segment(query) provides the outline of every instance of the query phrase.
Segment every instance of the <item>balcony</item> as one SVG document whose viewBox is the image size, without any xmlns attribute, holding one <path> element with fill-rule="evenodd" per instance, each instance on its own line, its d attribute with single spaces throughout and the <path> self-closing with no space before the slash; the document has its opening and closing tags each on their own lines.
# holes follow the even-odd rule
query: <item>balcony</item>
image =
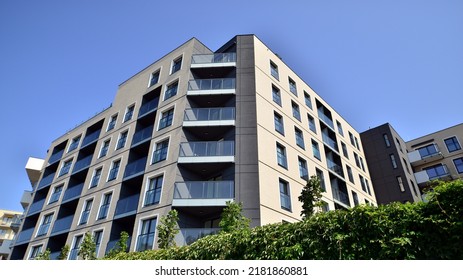
<svg viewBox="0 0 463 280">
<path fill-rule="evenodd" d="M 128 163 L 125 169 L 123 179 L 133 178 L 134 177 L 143 174 L 146 166 L 147 158 L 148 157 L 145 157 L 129 163 Z"/>
<path fill-rule="evenodd" d="M 318 116 L 320 120 L 321 120 L 327 125 L 334 131 L 334 125 L 332 120 L 331 117 L 327 116 L 324 111 L 323 108 L 325 107 L 322 107 L 318 109 Z"/>
<path fill-rule="evenodd" d="M 323 133 L 322 134 L 322 138 L 324 143 L 332 149 L 337 152 L 339 152 L 338 145 L 336 141 L 331 138 L 327 134 Z"/>
<path fill-rule="evenodd" d="M 426 183 L 430 181 L 439 179 L 440 180 L 448 180 L 452 179 L 452 177 L 449 172 L 447 167 L 448 166 L 439 164 L 434 166 L 433 166 L 419 172 L 415 173 L 414 174 L 418 185 L 422 186 L 426 184 Z"/>
<path fill-rule="evenodd" d="M 98 140 L 101 129 L 95 131 L 90 133 L 91 134 L 86 135 L 82 142 L 81 147 L 81 149 L 97 141 Z"/>
<path fill-rule="evenodd" d="M 235 78 L 225 78 L 221 79 L 202 79 L 190 80 L 188 84 L 188 90 L 187 95 L 216 95 L 231 94 L 235 94 Z"/>
<path fill-rule="evenodd" d="M 192 55 L 191 67 L 192 68 L 215 67 L 235 67 L 236 65 L 236 53 L 216 53 L 214 54 Z"/>
<path fill-rule="evenodd" d="M 29 242 L 31 238 L 34 231 L 34 228 L 28 228 L 30 229 L 23 230 L 19 233 L 18 237 L 17 237 L 15 245 L 20 245 L 20 244 Z"/>
<path fill-rule="evenodd" d="M 138 118 L 139 116 L 139 118 L 148 114 L 158 109 L 159 98 L 157 98 L 149 101 L 148 101 L 141 106 L 139 112 Z"/>
<path fill-rule="evenodd" d="M 329 170 L 333 172 L 337 175 L 343 178 L 344 178 L 344 175 L 342 166 L 339 165 L 333 161 L 328 158 L 327 159 L 327 166 Z"/>
<path fill-rule="evenodd" d="M 116 210 L 115 209 L 114 219 L 119 218 L 130 215 L 135 214 L 137 210 L 138 206 L 139 198 L 139 194 L 138 194 L 120 199 L 117 203 Z"/>
<path fill-rule="evenodd" d="M 70 215 L 65 217 L 57 219 L 54 224 L 53 228 L 50 234 L 50 236 L 61 234 L 69 231 L 71 227 L 74 216 L 75 215 Z"/>
<path fill-rule="evenodd" d="M 335 189 L 335 188 L 332 189 L 333 193 L 333 198 L 339 202 L 350 207 L 349 199 L 348 194 L 345 193 Z"/>
<path fill-rule="evenodd" d="M 186 109 L 184 115 L 184 119 L 183 126 L 189 127 L 196 126 L 235 126 L 235 107 L 227 107 L 225 108 L 198 108 Z"/>
<path fill-rule="evenodd" d="M 83 188 L 84 184 L 85 183 L 80 183 L 80 184 L 72 186 L 67 189 L 66 190 L 63 197 L 62 202 L 63 203 L 70 201 L 74 199 L 79 198 Z"/>
<path fill-rule="evenodd" d="M 28 213 L 27 215 L 29 216 L 36 213 L 40 212 L 42 210 L 45 200 L 45 198 L 31 204 L 29 208 Z"/>
<path fill-rule="evenodd" d="M 217 234 L 220 230 L 220 228 L 179 228 L 179 233 L 175 236 L 174 240 L 177 246 L 182 246 L 189 245 L 194 242 L 203 237 L 210 235 Z"/>
<path fill-rule="evenodd" d="M 55 176 L 55 172 L 46 176 L 41 179 L 38 185 L 37 190 L 39 190 L 45 187 L 50 185 L 52 182 Z"/>
<path fill-rule="evenodd" d="M 230 163 L 234 162 L 234 141 L 211 141 L 207 142 L 185 142 L 180 144 L 180 153 L 178 163 Z"/>
<path fill-rule="evenodd" d="M 146 127 L 138 131 L 136 131 L 133 137 L 131 146 L 133 147 L 138 144 L 142 143 L 150 139 L 151 139 L 152 134 L 153 130 L 153 126 L 148 126 L 150 127 Z"/>
<path fill-rule="evenodd" d="M 16 233 L 18 232 L 22 222 L 23 216 L 24 215 L 20 215 L 16 214 L 13 218 L 13 219 L 10 225 L 10 228 Z"/>
<path fill-rule="evenodd" d="M 120 239 L 115 239 L 117 240 L 112 240 L 108 241 L 105 252 L 105 254 L 109 253 L 112 249 L 116 249 L 117 244 L 119 240 Z M 129 247 L 130 249 L 131 240 L 131 236 L 129 236 L 129 237 L 126 244 L 128 249 Z"/>
<path fill-rule="evenodd" d="M 444 157 L 435 144 L 434 144 L 427 146 L 408 153 L 408 157 L 410 162 L 413 167 L 424 164 L 439 160 L 444 158 Z"/>
<path fill-rule="evenodd" d="M 86 169 L 90 166 L 92 159 L 93 155 L 90 155 L 77 161 L 74 166 L 72 174 L 75 174 L 81 171 Z"/>
<path fill-rule="evenodd" d="M 27 209 L 27 207 L 31 204 L 32 200 L 32 192 L 30 191 L 24 191 L 20 201 L 21 206 L 22 204 L 23 209 Z"/>
<path fill-rule="evenodd" d="M 232 201 L 234 198 L 234 181 L 189 181 L 185 182 L 175 182 L 174 195 L 172 206 L 183 207 L 191 207 L 200 206 L 204 207 L 211 206 L 225 206 L 227 201 Z"/>
<path fill-rule="evenodd" d="M 49 164 L 52 164 L 60 160 L 64 152 L 64 150 L 61 150 L 51 155 L 48 161 Z"/>
</svg>

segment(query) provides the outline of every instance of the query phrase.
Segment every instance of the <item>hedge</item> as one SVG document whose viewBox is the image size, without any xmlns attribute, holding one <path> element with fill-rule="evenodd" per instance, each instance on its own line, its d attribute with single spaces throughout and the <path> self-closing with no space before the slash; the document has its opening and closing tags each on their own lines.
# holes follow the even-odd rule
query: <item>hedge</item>
<svg viewBox="0 0 463 280">
<path fill-rule="evenodd" d="M 120 253 L 109 259 L 118 260 L 197 260 L 226 259 L 255 260 L 332 259 L 463 259 L 463 180 L 449 182 L 440 182 L 428 196 L 428 202 L 410 203 L 393 203 L 376 207 L 363 205 L 346 210 L 338 210 L 317 214 L 299 223 L 272 224 L 233 232 L 207 236 L 187 246 L 139 252 Z"/>
</svg>

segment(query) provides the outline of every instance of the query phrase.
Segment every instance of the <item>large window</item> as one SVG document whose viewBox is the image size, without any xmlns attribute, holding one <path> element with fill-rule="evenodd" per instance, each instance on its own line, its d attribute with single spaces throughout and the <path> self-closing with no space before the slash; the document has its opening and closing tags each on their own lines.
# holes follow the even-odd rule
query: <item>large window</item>
<svg viewBox="0 0 463 280">
<path fill-rule="evenodd" d="M 278 67 L 276 64 L 271 61 L 270 62 L 270 70 L 271 74 L 275 79 L 279 80 L 279 76 Z"/>
<path fill-rule="evenodd" d="M 463 158 L 458 158 L 453 160 L 455 166 L 458 173 L 463 173 Z"/>
<path fill-rule="evenodd" d="M 124 122 L 126 122 L 132 119 L 133 114 L 135 105 L 133 105 L 129 106 L 126 110 L 126 112 L 124 116 Z"/>
<path fill-rule="evenodd" d="M 160 74 L 160 70 L 156 70 L 158 71 L 153 72 L 150 77 L 149 87 L 150 87 L 158 83 Z"/>
<path fill-rule="evenodd" d="M 299 157 L 298 159 L 299 169 L 300 177 L 305 180 L 306 180 L 310 179 L 308 177 L 309 173 L 308 175 L 307 161 Z"/>
<path fill-rule="evenodd" d="M 90 185 L 89 187 L 91 188 L 95 187 L 99 184 L 100 176 L 101 178 L 102 169 L 101 167 L 95 170 L 91 180 Z"/>
<path fill-rule="evenodd" d="M 166 91 L 165 90 L 164 100 L 166 100 L 176 95 L 178 90 L 178 81 L 177 81 L 173 83 L 169 85 L 168 84 Z"/>
<path fill-rule="evenodd" d="M 173 117 L 174 113 L 174 109 L 173 108 L 169 110 L 162 113 L 159 125 L 159 130 L 160 130 L 171 125 L 172 125 Z"/>
<path fill-rule="evenodd" d="M 167 157 L 168 148 L 169 140 L 167 139 L 160 142 L 156 143 L 156 147 L 153 155 L 153 159 L 152 163 L 156 163 L 165 160 Z"/>
<path fill-rule="evenodd" d="M 448 171 L 446 166 L 441 164 L 438 164 L 433 166 L 422 169 L 425 170 L 430 180 L 439 178 L 440 177 L 448 175 Z"/>
<path fill-rule="evenodd" d="M 62 176 L 68 173 L 70 170 L 72 163 L 72 158 L 71 160 L 65 161 L 60 171 L 59 176 Z"/>
<path fill-rule="evenodd" d="M 276 145 L 277 157 L 277 161 L 278 165 L 283 166 L 281 167 L 287 168 L 287 163 L 286 152 L 285 147 L 278 143 Z"/>
<path fill-rule="evenodd" d="M 282 104 L 280 90 L 274 86 L 272 86 L 272 97 L 274 102 L 280 106 L 282 106 Z"/>
<path fill-rule="evenodd" d="M 80 218 L 79 225 L 82 225 L 87 223 L 89 218 L 93 202 L 93 199 L 92 199 L 85 201 L 85 204 Z"/>
<path fill-rule="evenodd" d="M 101 245 L 101 243 L 103 236 L 103 230 L 99 230 L 94 232 L 93 236 L 95 243 L 96 246 L 95 251 L 95 256 L 98 257 L 99 249 Z"/>
<path fill-rule="evenodd" d="M 112 162 L 112 166 L 109 173 L 108 181 L 111 181 L 116 179 L 118 175 L 118 173 L 120 166 L 120 160 L 119 160 Z"/>
<path fill-rule="evenodd" d="M 418 149 L 417 149 L 421 157 L 424 158 L 431 156 L 438 153 L 437 146 L 434 144 L 429 144 L 429 145 L 422 147 Z"/>
<path fill-rule="evenodd" d="M 128 135 L 128 131 L 125 131 L 120 134 L 119 139 L 117 143 L 116 150 L 120 149 L 124 147 L 127 140 Z"/>
<path fill-rule="evenodd" d="M 277 113 L 275 111 L 274 114 L 274 120 L 275 130 L 281 134 L 284 135 L 284 130 L 283 117 Z"/>
<path fill-rule="evenodd" d="M 301 121 L 300 112 L 298 104 L 296 104 L 296 103 L 292 101 L 291 103 L 292 107 L 292 111 L 293 117 L 300 121 Z"/>
<path fill-rule="evenodd" d="M 346 157 L 348 160 L 349 158 L 347 147 L 345 143 L 341 142 L 341 145 L 344 157 Z"/>
<path fill-rule="evenodd" d="M 53 192 L 50 198 L 49 203 L 50 204 L 55 202 L 59 200 L 61 194 L 63 189 L 63 185 L 58 185 L 60 186 L 56 186 L 53 190 Z"/>
<path fill-rule="evenodd" d="M 315 121 L 313 117 L 311 115 L 307 114 L 308 118 L 309 129 L 315 133 L 316 133 L 316 126 Z"/>
<path fill-rule="evenodd" d="M 78 253 L 80 248 L 81 242 L 82 244 L 83 236 L 81 235 L 77 235 L 79 236 L 75 236 L 73 244 L 71 250 L 70 250 L 68 259 L 71 260 L 77 260 L 78 256 Z"/>
<path fill-rule="evenodd" d="M 326 190 L 326 186 L 325 182 L 324 175 L 323 171 L 317 168 L 316 169 L 316 176 L 318 177 L 320 181 L 320 185 L 321 189 L 325 192 Z"/>
<path fill-rule="evenodd" d="M 147 188 L 145 196 L 144 206 L 155 205 L 153 204 L 158 204 L 160 200 L 163 182 L 163 175 L 156 177 L 149 180 L 148 188 Z"/>
<path fill-rule="evenodd" d="M 290 194 L 289 183 L 281 179 L 279 181 L 280 198 L 281 208 L 285 210 L 291 211 L 291 201 Z"/>
<path fill-rule="evenodd" d="M 153 218 L 141 221 L 141 226 L 140 233 L 137 240 L 137 246 L 136 251 L 142 251 L 149 250 L 153 249 L 154 243 L 155 234 L 157 218 Z"/>
<path fill-rule="evenodd" d="M 354 181 L 353 172 L 351 167 L 347 165 L 346 166 L 346 167 L 348 175 L 349 181 L 354 184 L 355 184 Z"/>
<path fill-rule="evenodd" d="M 461 149 L 461 147 L 456 137 L 454 135 L 453 137 L 445 139 L 444 141 L 446 145 L 449 152 L 453 152 Z"/>
<path fill-rule="evenodd" d="M 295 128 L 295 135 L 296 143 L 300 148 L 305 149 L 305 147 L 303 133 L 301 130 L 296 127 Z"/>
<path fill-rule="evenodd" d="M 312 145 L 313 156 L 319 160 L 321 160 L 321 156 L 320 152 L 319 145 L 316 141 L 313 140 L 311 141 Z"/>
<path fill-rule="evenodd" d="M 105 219 L 107 216 L 109 211 L 112 195 L 112 193 L 108 193 L 104 194 L 101 205 L 99 211 L 98 216 L 98 220 L 103 219 Z"/>
<path fill-rule="evenodd" d="M 104 141 L 99 154 L 99 158 L 106 156 L 109 148 L 110 142 L 109 138 L 108 140 Z"/>
<path fill-rule="evenodd" d="M 47 234 L 52 221 L 53 215 L 54 214 L 49 214 L 44 216 L 41 224 L 37 233 L 37 236 L 42 236 Z"/>
<path fill-rule="evenodd" d="M 293 93 L 296 97 L 297 95 L 297 91 L 296 82 L 290 78 L 288 78 L 289 85 L 289 89 L 291 93 Z"/>
<path fill-rule="evenodd" d="M 182 61 L 182 56 L 179 57 L 173 60 L 172 64 L 171 73 L 172 74 L 180 70 L 181 69 Z"/>
</svg>

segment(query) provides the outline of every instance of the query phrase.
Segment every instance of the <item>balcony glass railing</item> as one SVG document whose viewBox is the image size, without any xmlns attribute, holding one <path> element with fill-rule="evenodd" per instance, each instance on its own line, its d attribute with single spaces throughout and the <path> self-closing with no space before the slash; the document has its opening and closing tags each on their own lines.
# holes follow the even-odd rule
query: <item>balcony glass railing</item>
<svg viewBox="0 0 463 280">
<path fill-rule="evenodd" d="M 74 164 L 74 166 L 72 174 L 74 174 L 85 169 L 89 167 L 91 163 L 93 155 L 88 155 L 90 156 L 86 156 L 86 157 L 79 160 Z"/>
<path fill-rule="evenodd" d="M 64 150 L 61 150 L 51 155 L 48 162 L 50 164 L 54 163 L 59 160 L 60 160 L 64 152 Z"/>
<path fill-rule="evenodd" d="M 129 163 L 128 163 L 125 169 L 124 175 L 123 177 L 125 178 L 130 177 L 137 174 L 145 172 L 144 171 L 146 166 L 147 158 L 148 157 L 145 157 Z"/>
<path fill-rule="evenodd" d="M 208 142 L 185 142 L 180 144 L 180 157 L 199 157 L 222 156 L 234 156 L 234 141 L 212 141 Z"/>
<path fill-rule="evenodd" d="M 346 205 L 350 206 L 349 199 L 348 195 L 345 193 L 338 190 L 333 189 L 333 198 L 337 200 L 342 203 L 346 204 Z"/>
<path fill-rule="evenodd" d="M 148 126 L 150 127 L 146 127 L 138 131 L 136 131 L 133 137 L 132 142 L 132 146 L 151 138 L 153 130 L 153 126 Z"/>
<path fill-rule="evenodd" d="M 425 169 L 430 181 L 431 180 L 436 179 L 449 175 L 449 172 L 446 165 L 438 165 Z"/>
<path fill-rule="evenodd" d="M 226 108 L 198 108 L 186 109 L 184 115 L 184 121 L 214 121 L 231 120 L 235 120 L 235 107 L 228 107 Z"/>
<path fill-rule="evenodd" d="M 116 209 L 115 212 L 115 216 L 116 216 L 128 213 L 134 211 L 136 211 L 138 207 L 139 198 L 139 194 L 138 194 L 120 199 L 117 203 Z"/>
<path fill-rule="evenodd" d="M 194 55 L 192 56 L 192 60 L 191 65 L 198 64 L 202 64 L 221 63 L 225 63 L 236 62 L 236 53 L 214 53 L 216 54 L 212 54 Z"/>
<path fill-rule="evenodd" d="M 322 109 L 318 109 L 318 117 L 322 120 L 329 126 L 330 126 L 330 128 L 334 130 L 334 125 L 332 119 L 328 116 L 326 115 Z"/>
<path fill-rule="evenodd" d="M 339 152 L 338 146 L 337 142 L 329 137 L 330 136 L 322 132 L 322 138 L 324 143 L 334 150 L 338 152 Z"/>
<path fill-rule="evenodd" d="M 235 78 L 225 78 L 221 79 L 202 79 L 190 80 L 188 84 L 188 91 L 211 90 L 235 89 Z"/>
<path fill-rule="evenodd" d="M 142 251 L 149 250 L 153 249 L 155 233 L 149 233 L 147 234 L 142 234 L 138 236 L 137 245 L 136 251 Z"/>
<path fill-rule="evenodd" d="M 54 224 L 52 231 L 50 235 L 51 235 L 63 232 L 68 231 L 70 230 L 74 215 L 70 215 L 65 217 L 57 219 Z"/>
<path fill-rule="evenodd" d="M 71 249 L 69 253 L 68 260 L 77 260 L 78 258 L 79 249 Z"/>
<path fill-rule="evenodd" d="M 327 165 L 328 169 L 332 171 L 342 177 L 344 177 L 343 168 L 339 165 L 333 161 L 327 158 Z"/>
<path fill-rule="evenodd" d="M 79 197 L 82 191 L 84 184 L 85 183 L 80 183 L 80 184 L 72 186 L 67 189 L 66 190 L 63 197 L 62 202 L 63 203 L 72 199 L 77 198 Z"/>
<path fill-rule="evenodd" d="M 81 148 L 86 146 L 92 143 L 98 139 L 99 135 L 101 130 L 97 130 L 85 136 L 82 143 Z"/>
<path fill-rule="evenodd" d="M 210 235 L 217 234 L 220 230 L 220 228 L 179 228 L 179 233 L 175 236 L 174 240 L 175 240 L 177 246 L 182 246 L 189 245 L 194 242 L 203 237 Z"/>
<path fill-rule="evenodd" d="M 16 244 L 17 244 L 29 241 L 31 238 L 34 231 L 34 228 L 28 228 L 30 229 L 23 230 L 20 232 L 16 240 Z"/>
<path fill-rule="evenodd" d="M 420 155 L 422 159 L 429 157 L 431 157 L 440 153 L 439 152 L 437 145 L 433 144 L 432 144 L 425 147 L 418 149 Z"/>
<path fill-rule="evenodd" d="M 139 112 L 139 117 L 144 115 L 157 109 L 159 101 L 159 98 L 157 98 L 152 100 L 151 100 L 141 105 Z"/>
<path fill-rule="evenodd" d="M 106 248 L 105 254 L 109 253 L 112 249 L 116 249 L 119 239 L 115 239 L 117 240 L 112 240 L 108 241 Z M 129 247 L 130 249 L 131 240 L 131 236 L 129 236 L 129 237 L 126 244 L 128 249 Z"/>
<path fill-rule="evenodd" d="M 52 182 L 55 176 L 55 173 L 52 173 L 42 178 L 39 183 L 38 186 L 37 190 L 39 190 L 46 186 L 50 185 Z"/>
<path fill-rule="evenodd" d="M 31 215 L 40 212 L 42 210 L 45 200 L 46 199 L 42 199 L 40 200 L 35 202 L 31 204 L 28 211 L 28 215 Z"/>
<path fill-rule="evenodd" d="M 230 199 L 234 198 L 234 181 L 187 181 L 185 182 L 176 182 L 174 190 L 174 199 Z"/>
</svg>

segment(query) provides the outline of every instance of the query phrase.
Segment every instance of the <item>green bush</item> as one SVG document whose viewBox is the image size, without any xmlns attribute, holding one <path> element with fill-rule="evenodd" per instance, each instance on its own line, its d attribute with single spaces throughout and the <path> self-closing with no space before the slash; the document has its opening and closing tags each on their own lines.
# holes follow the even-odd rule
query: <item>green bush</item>
<svg viewBox="0 0 463 280">
<path fill-rule="evenodd" d="M 425 203 L 394 203 L 377 207 L 362 205 L 350 209 L 318 213 L 301 222 L 289 224 L 272 224 L 245 230 L 239 230 L 228 233 L 224 232 L 202 238 L 188 246 L 140 252 L 119 253 L 110 258 L 118 260 L 136 260 L 162 259 L 177 260 L 210 259 L 365 259 L 463 259 L 463 180 L 441 183 L 428 195 L 429 201 Z"/>
</svg>

